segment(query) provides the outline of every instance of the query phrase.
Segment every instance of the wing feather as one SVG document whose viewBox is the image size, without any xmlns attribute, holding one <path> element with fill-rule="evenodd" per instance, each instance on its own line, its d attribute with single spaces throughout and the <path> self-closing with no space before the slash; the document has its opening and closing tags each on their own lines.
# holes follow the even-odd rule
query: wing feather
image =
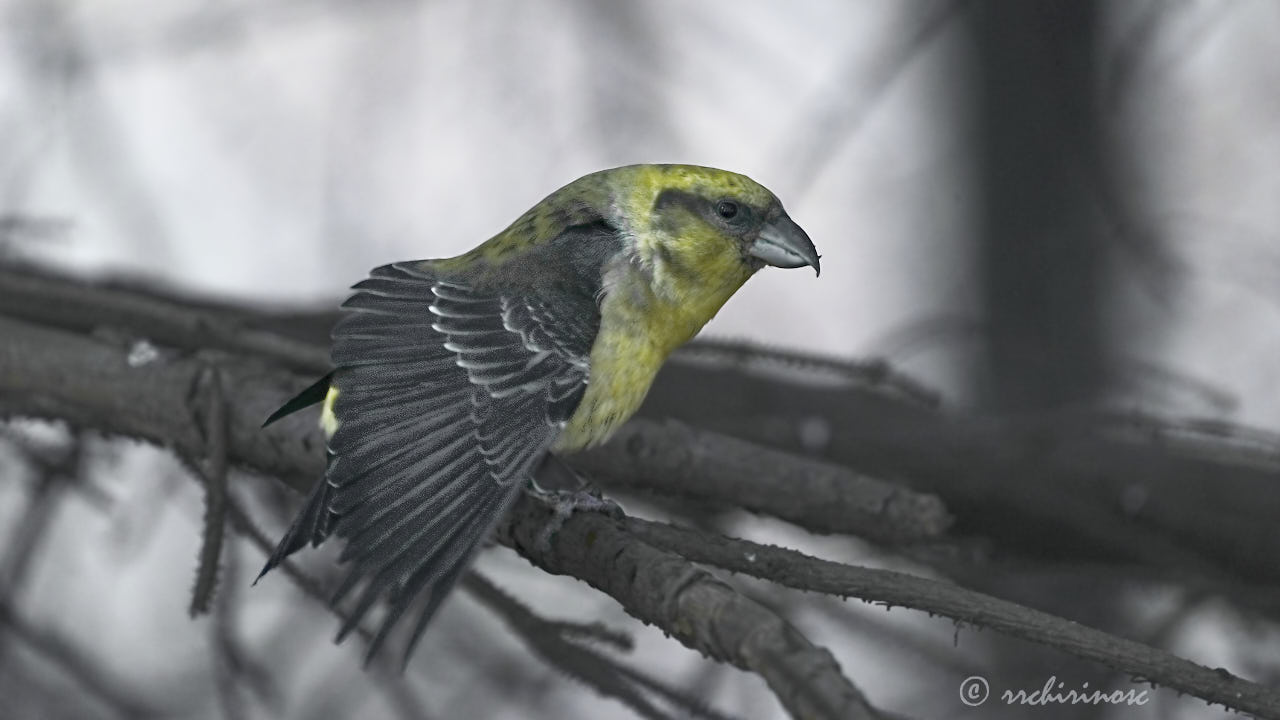
<svg viewBox="0 0 1280 720">
<path fill-rule="evenodd" d="M 386 478 L 375 488 L 362 492 L 335 495 L 330 506 L 336 512 L 341 512 L 334 525 L 335 529 L 349 533 L 379 520 L 424 493 L 439 492 L 439 486 L 453 483 L 465 463 L 475 459 L 468 455 L 473 443 L 468 437 L 461 436 L 424 457 L 420 453 L 408 452 L 401 455 L 396 463 L 375 468 L 376 472 L 385 473 Z M 435 473 L 430 477 L 422 477 L 424 472 Z"/>
<path fill-rule="evenodd" d="M 466 401 L 466 393 L 452 392 L 438 395 L 418 402 L 406 403 L 402 406 L 390 405 L 383 407 L 374 407 L 366 413 L 352 417 L 344 423 L 329 441 L 329 446 L 334 453 L 353 452 L 360 447 L 368 447 L 370 433 L 378 433 L 388 444 L 421 439 L 460 421 L 461 415 L 457 405 Z"/>
<path fill-rule="evenodd" d="M 343 305 L 346 312 L 333 331 L 334 384 L 339 392 L 332 409 L 339 423 L 328 443 L 330 458 L 324 485 L 313 495 L 305 522 L 289 534 L 268 567 L 305 543 L 331 533 L 347 540 L 341 558 L 350 570 L 333 598 L 336 605 L 356 592 L 338 636 L 339 641 L 357 626 L 379 599 L 388 600 L 388 611 L 368 651 L 371 658 L 412 604 L 421 605 L 406 648 L 406 656 L 475 550 L 505 512 L 582 397 L 588 380 L 587 359 L 600 320 L 593 291 L 547 298 L 533 289 L 486 290 L 455 279 L 440 278 L 428 263 L 404 263 L 376 268 Z"/>
</svg>

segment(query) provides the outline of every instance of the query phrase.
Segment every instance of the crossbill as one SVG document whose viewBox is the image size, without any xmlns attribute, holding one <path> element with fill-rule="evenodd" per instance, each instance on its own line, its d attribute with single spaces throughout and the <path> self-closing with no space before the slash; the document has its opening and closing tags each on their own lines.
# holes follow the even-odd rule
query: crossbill
<svg viewBox="0 0 1280 720">
<path fill-rule="evenodd" d="M 483 244 L 455 258 L 389 263 L 356 285 L 332 334 L 332 373 L 283 406 L 268 422 L 314 402 L 323 402 L 321 423 L 327 439 L 328 469 L 262 571 L 266 573 L 294 551 L 336 535 L 347 542 L 340 558 L 352 568 L 334 597 L 335 604 L 361 587 L 337 639 L 355 627 L 379 598 L 387 599 L 388 611 L 367 653 L 371 658 L 394 625 L 413 604 L 420 605 L 405 658 L 478 547 L 502 517 L 548 453 L 569 453 L 603 442 L 638 409 L 661 365 L 672 351 L 695 335 L 754 273 L 764 266 L 821 268 L 815 246 L 770 191 L 745 176 L 721 170 L 687 165 L 633 165 L 591 173 L 557 190 Z"/>
</svg>

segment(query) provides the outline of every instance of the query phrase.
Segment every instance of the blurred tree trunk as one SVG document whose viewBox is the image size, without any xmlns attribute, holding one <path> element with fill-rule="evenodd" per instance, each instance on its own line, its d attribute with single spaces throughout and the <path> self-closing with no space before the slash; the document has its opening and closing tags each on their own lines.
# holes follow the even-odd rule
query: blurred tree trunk
<svg viewBox="0 0 1280 720">
<path fill-rule="evenodd" d="M 1093 100 L 1102 8 L 1093 0 L 989 0 L 972 5 L 972 30 L 976 52 L 978 219 L 975 245 L 983 322 L 982 346 L 971 389 L 980 409 L 994 414 L 1022 416 L 1093 403 L 1103 394 L 1108 372 L 1108 350 L 1104 333 L 1103 231 L 1090 182 L 1101 178 L 1100 134 Z M 1042 458 L 1026 457 L 1028 471 L 1004 492 L 1024 498 L 989 499 L 983 502 L 1009 502 L 1008 509 L 973 531 L 984 535 L 1007 531 L 1029 538 L 1043 537 L 1043 547 L 1023 547 L 1030 554 L 1074 552 L 1083 538 L 1052 532 L 1027 532 L 1046 520 L 1036 515 L 1036 507 L 1053 516 L 1038 488 L 1048 477 L 1035 471 Z M 1069 493 L 1071 488 L 1047 488 Z"/>
<path fill-rule="evenodd" d="M 1102 392 L 1108 373 L 1102 318 L 1103 248 L 1088 184 L 1101 167 L 1094 95 L 1100 28 L 1100 4 L 1084 0 L 993 0 L 974 4 L 973 27 L 977 49 L 978 131 L 981 192 L 977 246 L 986 329 L 984 354 L 975 379 L 978 401 L 988 409 L 1002 412 L 1043 410 L 1093 400 Z"/>
<path fill-rule="evenodd" d="M 1100 176 L 1100 141 L 1094 97 L 1102 7 L 1092 0 L 987 0 L 974 4 L 973 27 L 976 48 L 978 153 L 980 188 L 976 247 L 984 316 L 982 353 L 974 382 L 975 398 L 982 409 L 996 413 L 1034 413 L 1097 401 L 1106 389 L 1109 353 L 1104 332 L 1104 241 L 1089 183 Z M 1126 625 L 1110 593 L 1102 597 L 1082 593 L 1079 585 L 1060 587 L 990 578 L 972 578 L 978 586 L 1006 593 L 1033 606 L 1056 610 L 1076 620 L 1111 628 Z M 1097 673 L 1089 666 L 1008 643 L 995 641 L 990 666 L 1002 682 L 1035 687 L 1051 675 L 1065 679 Z M 1079 536 L 1058 532 L 1035 512 L 1022 512 L 1016 503 L 974 532 L 1034 539 L 1020 551 L 1054 557 L 1078 551 Z M 1035 497 L 1035 485 L 1053 481 L 1030 466 L 1014 492 Z M 1091 717 L 1077 708 L 1046 708 L 1049 717 Z M 1069 494 L 1071 488 L 1051 488 Z"/>
</svg>

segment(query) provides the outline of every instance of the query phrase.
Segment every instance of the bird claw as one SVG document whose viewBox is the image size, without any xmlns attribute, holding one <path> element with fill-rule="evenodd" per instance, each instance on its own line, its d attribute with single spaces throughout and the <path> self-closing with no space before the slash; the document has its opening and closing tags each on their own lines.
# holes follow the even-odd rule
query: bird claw
<svg viewBox="0 0 1280 720">
<path fill-rule="evenodd" d="M 527 491 L 531 497 L 552 509 L 553 515 L 540 531 L 535 542 L 535 549 L 541 553 L 549 552 L 551 538 L 567 521 L 574 512 L 581 511 L 603 513 L 614 519 L 620 519 L 625 516 L 621 506 L 611 500 L 604 498 L 597 492 L 583 489 L 573 490 L 547 490 L 535 486 Z"/>
</svg>

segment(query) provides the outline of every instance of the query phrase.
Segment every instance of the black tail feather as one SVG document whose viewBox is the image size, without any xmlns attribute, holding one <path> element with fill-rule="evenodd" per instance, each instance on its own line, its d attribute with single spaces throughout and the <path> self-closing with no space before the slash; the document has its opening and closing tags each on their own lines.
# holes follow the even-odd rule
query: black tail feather
<svg viewBox="0 0 1280 720">
<path fill-rule="evenodd" d="M 329 522 L 328 500 L 331 488 L 326 480 L 322 478 L 307 499 L 305 508 L 295 519 L 255 580 L 254 584 L 293 553 L 305 546 L 308 542 L 317 545 L 327 536 Z"/>
<path fill-rule="evenodd" d="M 267 418 L 261 427 L 266 427 L 286 416 L 315 404 L 320 403 L 326 398 L 334 372 L 330 372 L 289 400 Z"/>
</svg>

